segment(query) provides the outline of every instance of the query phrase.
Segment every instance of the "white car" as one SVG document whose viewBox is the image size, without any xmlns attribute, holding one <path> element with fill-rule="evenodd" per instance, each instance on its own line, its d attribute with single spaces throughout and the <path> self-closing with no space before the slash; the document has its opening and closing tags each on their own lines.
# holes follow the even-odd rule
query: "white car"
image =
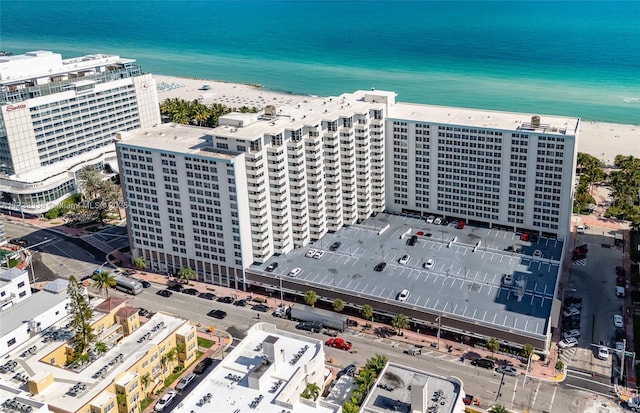
<svg viewBox="0 0 640 413">
<path fill-rule="evenodd" d="M 432 259 L 428 259 L 424 264 L 424 268 L 429 270 L 433 268 L 435 264 L 435 261 Z"/>
<path fill-rule="evenodd" d="M 542 252 L 539 250 L 535 250 L 533 254 L 534 257 L 542 257 Z"/>
<path fill-rule="evenodd" d="M 309 249 L 305 255 L 305 257 L 312 258 L 313 258 L 317 251 L 318 250 L 313 249 Z"/>
<path fill-rule="evenodd" d="M 622 315 L 618 314 L 615 314 L 613 317 L 615 327 L 618 328 L 623 328 L 624 324 L 623 318 Z"/>
<path fill-rule="evenodd" d="M 623 342 L 616 342 L 615 344 L 616 352 L 620 358 L 621 357 L 622 357 L 623 352 L 625 351 L 624 344 Z"/>
<path fill-rule="evenodd" d="M 602 360 L 608 360 L 609 356 L 609 351 L 607 347 L 601 346 L 598 348 L 598 352 L 597 357 Z"/>
<path fill-rule="evenodd" d="M 562 313 L 563 317 L 569 317 L 577 315 L 580 315 L 580 310 L 579 310 L 576 308 L 570 308 L 568 309 Z"/>
<path fill-rule="evenodd" d="M 574 347 L 578 345 L 578 340 L 574 337 L 569 337 L 558 342 L 558 347 L 562 349 Z"/>
<path fill-rule="evenodd" d="M 321 250 L 317 250 L 313 256 L 314 259 L 319 259 L 323 257 L 326 253 L 326 252 Z"/>
<path fill-rule="evenodd" d="M 399 259 L 399 264 L 405 265 L 409 262 L 410 258 L 410 256 L 406 254 Z"/>
<path fill-rule="evenodd" d="M 427 224 L 431 224 L 434 223 L 435 219 L 435 216 L 432 215 L 428 217 L 426 221 Z"/>
<path fill-rule="evenodd" d="M 301 268 L 295 268 L 289 272 L 288 275 L 290 277 L 294 277 L 298 276 L 301 272 L 302 271 Z"/>
<path fill-rule="evenodd" d="M 398 294 L 397 299 L 398 301 L 405 302 L 410 294 L 409 290 L 405 289 L 404 289 Z"/>
<path fill-rule="evenodd" d="M 580 331 L 577 329 L 571 329 L 573 330 L 566 331 L 563 335 L 563 337 L 564 339 L 572 337 L 577 338 L 581 335 Z"/>
<path fill-rule="evenodd" d="M 162 397 L 156 404 L 154 408 L 154 410 L 160 412 L 165 411 L 165 410 L 172 402 L 176 395 L 176 393 L 172 391 L 171 391 L 162 396 Z"/>
<path fill-rule="evenodd" d="M 503 280 L 503 285 L 509 287 L 513 284 L 513 274 L 505 274 Z"/>
<path fill-rule="evenodd" d="M 442 218 L 441 217 L 437 217 L 437 219 L 436 217 L 433 223 L 436 225 L 441 225 L 442 221 Z"/>
<path fill-rule="evenodd" d="M 180 379 L 180 380 L 176 386 L 176 390 L 181 391 L 185 389 L 193 380 L 196 376 L 196 375 L 192 373 Z"/>
</svg>

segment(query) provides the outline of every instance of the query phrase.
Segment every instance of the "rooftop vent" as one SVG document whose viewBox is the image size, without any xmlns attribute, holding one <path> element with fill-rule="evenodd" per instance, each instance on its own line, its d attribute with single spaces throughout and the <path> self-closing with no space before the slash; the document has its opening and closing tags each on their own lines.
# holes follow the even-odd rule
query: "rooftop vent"
<svg viewBox="0 0 640 413">
<path fill-rule="evenodd" d="M 273 105 L 267 105 L 264 110 L 266 116 L 276 116 L 276 107 Z"/>
<path fill-rule="evenodd" d="M 540 127 L 540 116 L 535 115 L 531 117 L 531 123 L 532 127 L 536 128 Z"/>
</svg>

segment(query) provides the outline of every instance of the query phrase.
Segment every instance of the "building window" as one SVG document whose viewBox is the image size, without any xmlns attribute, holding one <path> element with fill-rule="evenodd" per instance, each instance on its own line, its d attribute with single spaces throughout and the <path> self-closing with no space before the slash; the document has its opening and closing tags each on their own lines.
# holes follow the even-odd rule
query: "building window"
<svg viewBox="0 0 640 413">
<path fill-rule="evenodd" d="M 18 288 L 20 288 L 24 287 L 25 283 L 24 281 L 17 284 Z"/>
<path fill-rule="evenodd" d="M 11 339 L 7 341 L 7 346 L 11 346 L 15 344 L 16 343 L 16 339 L 14 338 Z"/>
</svg>

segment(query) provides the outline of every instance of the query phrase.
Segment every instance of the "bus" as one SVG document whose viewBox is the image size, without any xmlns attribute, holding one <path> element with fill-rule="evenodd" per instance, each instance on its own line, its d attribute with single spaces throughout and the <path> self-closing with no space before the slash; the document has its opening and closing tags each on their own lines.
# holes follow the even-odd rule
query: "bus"
<svg viewBox="0 0 640 413">
<path fill-rule="evenodd" d="M 133 279 L 122 276 L 116 277 L 116 289 L 129 294 L 134 295 L 138 295 L 143 291 L 143 287 L 141 283 Z"/>
</svg>

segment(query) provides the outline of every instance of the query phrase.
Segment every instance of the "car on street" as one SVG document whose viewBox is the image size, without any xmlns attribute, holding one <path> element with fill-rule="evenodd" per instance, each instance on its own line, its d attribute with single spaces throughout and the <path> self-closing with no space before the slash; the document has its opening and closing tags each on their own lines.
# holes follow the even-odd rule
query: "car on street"
<svg viewBox="0 0 640 413">
<path fill-rule="evenodd" d="M 149 288 L 151 287 L 151 283 L 149 281 L 143 280 L 139 280 L 140 284 L 144 287 L 142 288 Z"/>
<path fill-rule="evenodd" d="M 569 295 L 564 299 L 564 303 L 567 305 L 577 303 L 582 303 L 582 297 L 580 296 Z"/>
<path fill-rule="evenodd" d="M 604 360 L 608 360 L 609 358 L 609 351 L 607 347 L 603 346 L 599 346 L 597 356 L 598 359 Z"/>
<path fill-rule="evenodd" d="M 265 270 L 268 272 L 272 272 L 279 267 L 277 262 L 273 262 L 267 266 Z"/>
<path fill-rule="evenodd" d="M 318 333 L 322 330 L 323 326 L 323 324 L 319 322 L 315 321 L 317 322 L 301 322 L 296 325 L 296 329 L 300 330 L 313 332 Z"/>
<path fill-rule="evenodd" d="M 513 274 L 509 273 L 503 275 L 503 284 L 505 287 L 509 287 L 513 285 Z"/>
<path fill-rule="evenodd" d="M 572 261 L 574 261 L 583 260 L 587 258 L 587 255 L 585 254 L 573 254 L 572 257 Z"/>
<path fill-rule="evenodd" d="M 443 219 L 440 217 L 436 217 L 433 223 L 435 225 L 441 225 Z"/>
<path fill-rule="evenodd" d="M 163 297 L 171 297 L 173 293 L 172 292 L 171 290 L 165 289 L 163 290 L 159 290 L 156 294 Z"/>
<path fill-rule="evenodd" d="M 434 259 L 429 259 L 423 264 L 424 268 L 430 270 L 434 267 L 435 263 Z"/>
<path fill-rule="evenodd" d="M 465 221 L 461 220 L 459 220 L 456 224 L 455 228 L 458 229 L 464 229 L 465 225 Z"/>
<path fill-rule="evenodd" d="M 435 219 L 435 216 L 431 215 L 426 219 L 426 223 L 428 224 L 430 224 L 434 223 Z"/>
<path fill-rule="evenodd" d="M 235 306 L 244 307 L 248 304 L 248 300 L 246 299 L 239 299 L 241 300 L 237 300 L 232 304 Z"/>
<path fill-rule="evenodd" d="M 341 245 L 341 242 L 337 241 L 330 245 L 329 250 L 333 252 L 334 251 L 338 250 Z"/>
<path fill-rule="evenodd" d="M 522 233 L 520 238 L 521 240 L 526 242 L 530 240 L 530 234 L 528 233 Z"/>
<path fill-rule="evenodd" d="M 569 318 L 571 319 L 567 319 L 563 320 L 562 327 L 563 327 L 563 331 L 567 331 L 580 328 L 580 319 L 578 318 Z"/>
<path fill-rule="evenodd" d="M 188 288 L 183 290 L 182 289 L 182 293 L 193 296 L 195 296 L 199 294 L 199 292 L 197 289 L 193 288 Z"/>
<path fill-rule="evenodd" d="M 406 245 L 411 246 L 415 246 L 417 243 L 418 238 L 417 235 L 412 235 L 411 237 L 407 239 L 406 244 Z"/>
<path fill-rule="evenodd" d="M 224 319 L 227 315 L 227 313 L 225 311 L 213 309 L 206 314 L 209 316 L 218 319 Z"/>
<path fill-rule="evenodd" d="M 621 341 L 625 339 L 626 338 L 626 334 L 624 329 L 622 328 L 616 328 L 614 335 L 615 339 L 615 341 Z"/>
<path fill-rule="evenodd" d="M 313 249 L 310 249 L 306 252 L 305 257 L 310 258 L 314 257 L 315 253 L 316 255 L 317 250 Z"/>
<path fill-rule="evenodd" d="M 558 342 L 558 347 L 562 349 L 570 348 L 574 347 L 578 345 L 578 340 L 574 337 L 568 337 L 570 338 L 563 339 Z"/>
<path fill-rule="evenodd" d="M 399 260 L 398 259 L 399 264 L 405 265 L 409 262 L 410 258 L 411 257 L 407 254 L 401 256 Z"/>
<path fill-rule="evenodd" d="M 213 300 L 216 298 L 215 294 L 208 292 L 203 292 L 198 295 L 198 297 L 204 299 L 209 300 Z"/>
<path fill-rule="evenodd" d="M 315 254 L 313 256 L 314 259 L 321 259 L 326 253 L 326 252 L 321 250 L 317 250 Z"/>
<path fill-rule="evenodd" d="M 223 296 L 225 297 L 220 297 L 215 301 L 228 304 L 232 304 L 235 300 L 235 298 L 231 296 Z"/>
<path fill-rule="evenodd" d="M 149 310 L 143 308 L 139 308 L 138 312 L 139 316 L 146 317 L 147 317 L 151 314 Z"/>
<path fill-rule="evenodd" d="M 573 248 L 573 254 L 587 254 L 588 252 L 588 245 L 586 244 Z"/>
<path fill-rule="evenodd" d="M 287 308 L 285 307 L 279 307 L 273 312 L 273 316 L 280 318 L 286 318 L 287 314 Z"/>
<path fill-rule="evenodd" d="M 267 305 L 261 304 L 256 304 L 251 307 L 252 310 L 265 313 L 269 311 L 270 309 Z"/>
<path fill-rule="evenodd" d="M 516 368 L 512 366 L 500 366 L 495 369 L 495 371 L 499 374 L 503 374 L 511 376 L 515 376 L 518 374 Z"/>
<path fill-rule="evenodd" d="M 344 367 L 341 371 L 337 373 L 336 378 L 338 379 L 344 375 L 352 377 L 355 375 L 356 368 L 356 364 L 349 364 L 348 366 Z"/>
<path fill-rule="evenodd" d="M 180 379 L 177 385 L 176 386 L 176 390 L 181 391 L 185 389 L 196 377 L 196 374 L 192 373 Z"/>
<path fill-rule="evenodd" d="M 616 266 L 615 269 L 616 276 L 625 276 L 626 273 L 624 267 L 620 266 Z"/>
<path fill-rule="evenodd" d="M 576 338 L 580 336 L 581 334 L 579 330 L 577 329 L 572 329 L 563 333 L 562 337 L 566 339 L 567 338 L 574 337 Z"/>
<path fill-rule="evenodd" d="M 494 361 L 488 359 L 482 358 L 478 359 L 476 359 L 471 361 L 471 365 L 488 369 L 494 369 L 495 365 Z"/>
<path fill-rule="evenodd" d="M 614 325 L 617 328 L 623 328 L 624 324 L 624 321 L 622 315 L 618 314 L 613 315 Z"/>
<path fill-rule="evenodd" d="M 213 359 L 212 359 L 208 357 L 198 363 L 194 369 L 193 372 L 198 375 L 203 374 L 213 363 Z"/>
<path fill-rule="evenodd" d="M 162 396 L 160 400 L 155 404 L 154 410 L 158 412 L 169 411 L 168 407 L 172 402 L 177 394 L 173 391 L 169 391 L 169 392 Z"/>
<path fill-rule="evenodd" d="M 378 272 L 382 272 L 386 267 L 386 262 L 380 262 L 374 267 L 374 271 Z"/>
<path fill-rule="evenodd" d="M 563 317 L 570 317 L 576 315 L 580 315 L 580 310 L 579 310 L 576 308 L 569 308 L 562 313 Z"/>
<path fill-rule="evenodd" d="M 290 277 L 295 277 L 299 275 L 301 273 L 302 269 L 298 267 L 293 269 L 288 273 L 289 278 Z"/>
<path fill-rule="evenodd" d="M 403 289 L 397 296 L 397 300 L 401 302 L 406 302 L 410 294 L 409 290 L 405 289 Z"/>
<path fill-rule="evenodd" d="M 343 338 L 334 337 L 329 339 L 326 343 L 328 346 L 340 349 L 347 351 L 351 350 L 352 346 L 352 343 L 343 339 Z"/>
<path fill-rule="evenodd" d="M 177 283 L 173 284 L 166 288 L 168 289 L 175 292 L 183 292 L 181 291 L 185 288 L 184 287 L 182 284 Z"/>
<path fill-rule="evenodd" d="M 619 341 L 615 343 L 616 355 L 617 353 L 618 357 L 622 357 L 622 355 L 625 350 L 624 342 L 621 342 Z"/>
</svg>

